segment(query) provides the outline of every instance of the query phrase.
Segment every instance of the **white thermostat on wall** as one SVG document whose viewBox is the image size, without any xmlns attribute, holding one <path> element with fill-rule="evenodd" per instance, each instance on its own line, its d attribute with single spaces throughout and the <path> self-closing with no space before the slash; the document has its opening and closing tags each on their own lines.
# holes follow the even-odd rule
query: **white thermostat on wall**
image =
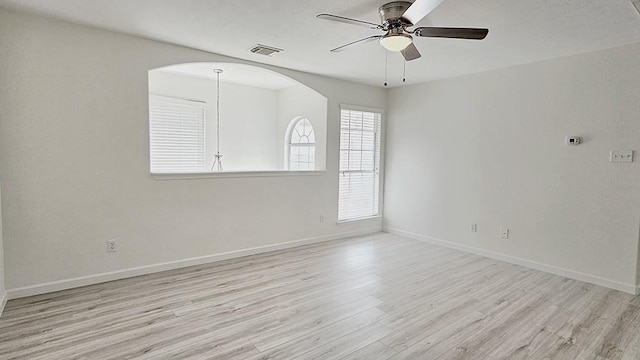
<svg viewBox="0 0 640 360">
<path fill-rule="evenodd" d="M 581 138 L 577 136 L 571 136 L 567 137 L 567 144 L 572 146 L 579 145 L 581 142 Z"/>
</svg>

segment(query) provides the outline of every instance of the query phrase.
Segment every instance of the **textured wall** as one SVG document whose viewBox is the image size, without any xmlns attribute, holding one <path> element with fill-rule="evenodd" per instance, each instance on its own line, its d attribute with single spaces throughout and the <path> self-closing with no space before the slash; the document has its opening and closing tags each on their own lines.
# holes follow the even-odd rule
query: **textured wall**
<svg viewBox="0 0 640 360">
<path fill-rule="evenodd" d="M 385 226 L 466 246 L 528 260 L 602 278 L 631 287 L 636 284 L 638 253 L 638 225 L 640 221 L 640 159 L 637 153 L 635 163 L 609 163 L 609 151 L 615 149 L 640 150 L 640 73 L 637 67 L 640 44 L 390 90 L 388 98 L 387 166 L 385 194 Z M 583 136 L 583 145 L 568 147 L 565 138 L 571 135 Z M 499 227 L 511 228 L 510 240 L 499 239 Z M 478 223 L 478 233 L 471 233 L 471 223 Z"/>
<path fill-rule="evenodd" d="M 382 89 L 282 69 L 270 68 L 309 86 L 328 98 L 327 172 L 321 175 L 157 181 L 149 175 L 148 132 L 148 70 L 171 64 L 202 61 L 238 61 L 233 59 L 158 42 L 0 9 L 0 67 L 2 71 L 0 105 L 0 169 L 3 188 L 4 232 L 7 288 L 11 289 L 54 281 L 319 236 L 327 236 L 381 227 L 380 220 L 337 225 L 339 103 L 374 106 L 385 102 L 386 92 Z M 118 253 L 106 253 L 105 240 L 119 238 Z M 321 212 L 326 222 L 319 222 Z"/>
</svg>

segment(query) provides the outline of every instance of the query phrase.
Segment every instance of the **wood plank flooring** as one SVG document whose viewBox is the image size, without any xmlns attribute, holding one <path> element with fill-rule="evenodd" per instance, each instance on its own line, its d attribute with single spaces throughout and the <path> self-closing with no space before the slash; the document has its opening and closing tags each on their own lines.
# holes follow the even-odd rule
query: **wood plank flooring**
<svg viewBox="0 0 640 360">
<path fill-rule="evenodd" d="M 640 298 L 609 289 L 461 252 L 381 233 L 369 236 L 323 243 L 200 266 L 176 270 L 9 301 L 0 320 L 0 359 L 305 359 L 428 359 L 527 359 L 640 360 Z"/>
</svg>

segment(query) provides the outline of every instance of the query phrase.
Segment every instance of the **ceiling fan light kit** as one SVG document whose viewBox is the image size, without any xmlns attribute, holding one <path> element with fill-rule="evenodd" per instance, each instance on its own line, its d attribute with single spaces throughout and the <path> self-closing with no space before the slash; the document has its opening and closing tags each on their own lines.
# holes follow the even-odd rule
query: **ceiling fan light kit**
<svg viewBox="0 0 640 360">
<path fill-rule="evenodd" d="M 382 24 L 378 24 L 331 14 L 320 14 L 316 16 L 321 19 L 361 26 L 376 30 L 382 30 L 386 34 L 370 36 L 333 49 L 330 52 L 338 52 L 356 45 L 378 40 L 385 49 L 392 52 L 401 52 L 406 61 L 418 59 L 421 55 L 413 42 L 413 36 L 422 37 L 479 40 L 485 39 L 489 30 L 481 28 L 459 28 L 419 27 L 409 30 L 445 0 L 417 0 L 413 3 L 406 1 L 395 1 L 384 4 L 378 10 Z"/>
<path fill-rule="evenodd" d="M 387 50 L 393 52 L 400 52 L 409 46 L 413 41 L 412 36 L 405 34 L 389 34 L 382 37 L 379 42 Z"/>
</svg>

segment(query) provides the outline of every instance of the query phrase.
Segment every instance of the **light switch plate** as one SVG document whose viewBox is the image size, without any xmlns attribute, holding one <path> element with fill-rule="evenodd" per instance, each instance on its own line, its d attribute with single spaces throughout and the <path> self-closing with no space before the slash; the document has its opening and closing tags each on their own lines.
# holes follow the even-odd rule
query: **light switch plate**
<svg viewBox="0 0 640 360">
<path fill-rule="evenodd" d="M 634 151 L 632 150 L 612 150 L 610 153 L 610 162 L 633 162 L 633 155 Z"/>
</svg>

